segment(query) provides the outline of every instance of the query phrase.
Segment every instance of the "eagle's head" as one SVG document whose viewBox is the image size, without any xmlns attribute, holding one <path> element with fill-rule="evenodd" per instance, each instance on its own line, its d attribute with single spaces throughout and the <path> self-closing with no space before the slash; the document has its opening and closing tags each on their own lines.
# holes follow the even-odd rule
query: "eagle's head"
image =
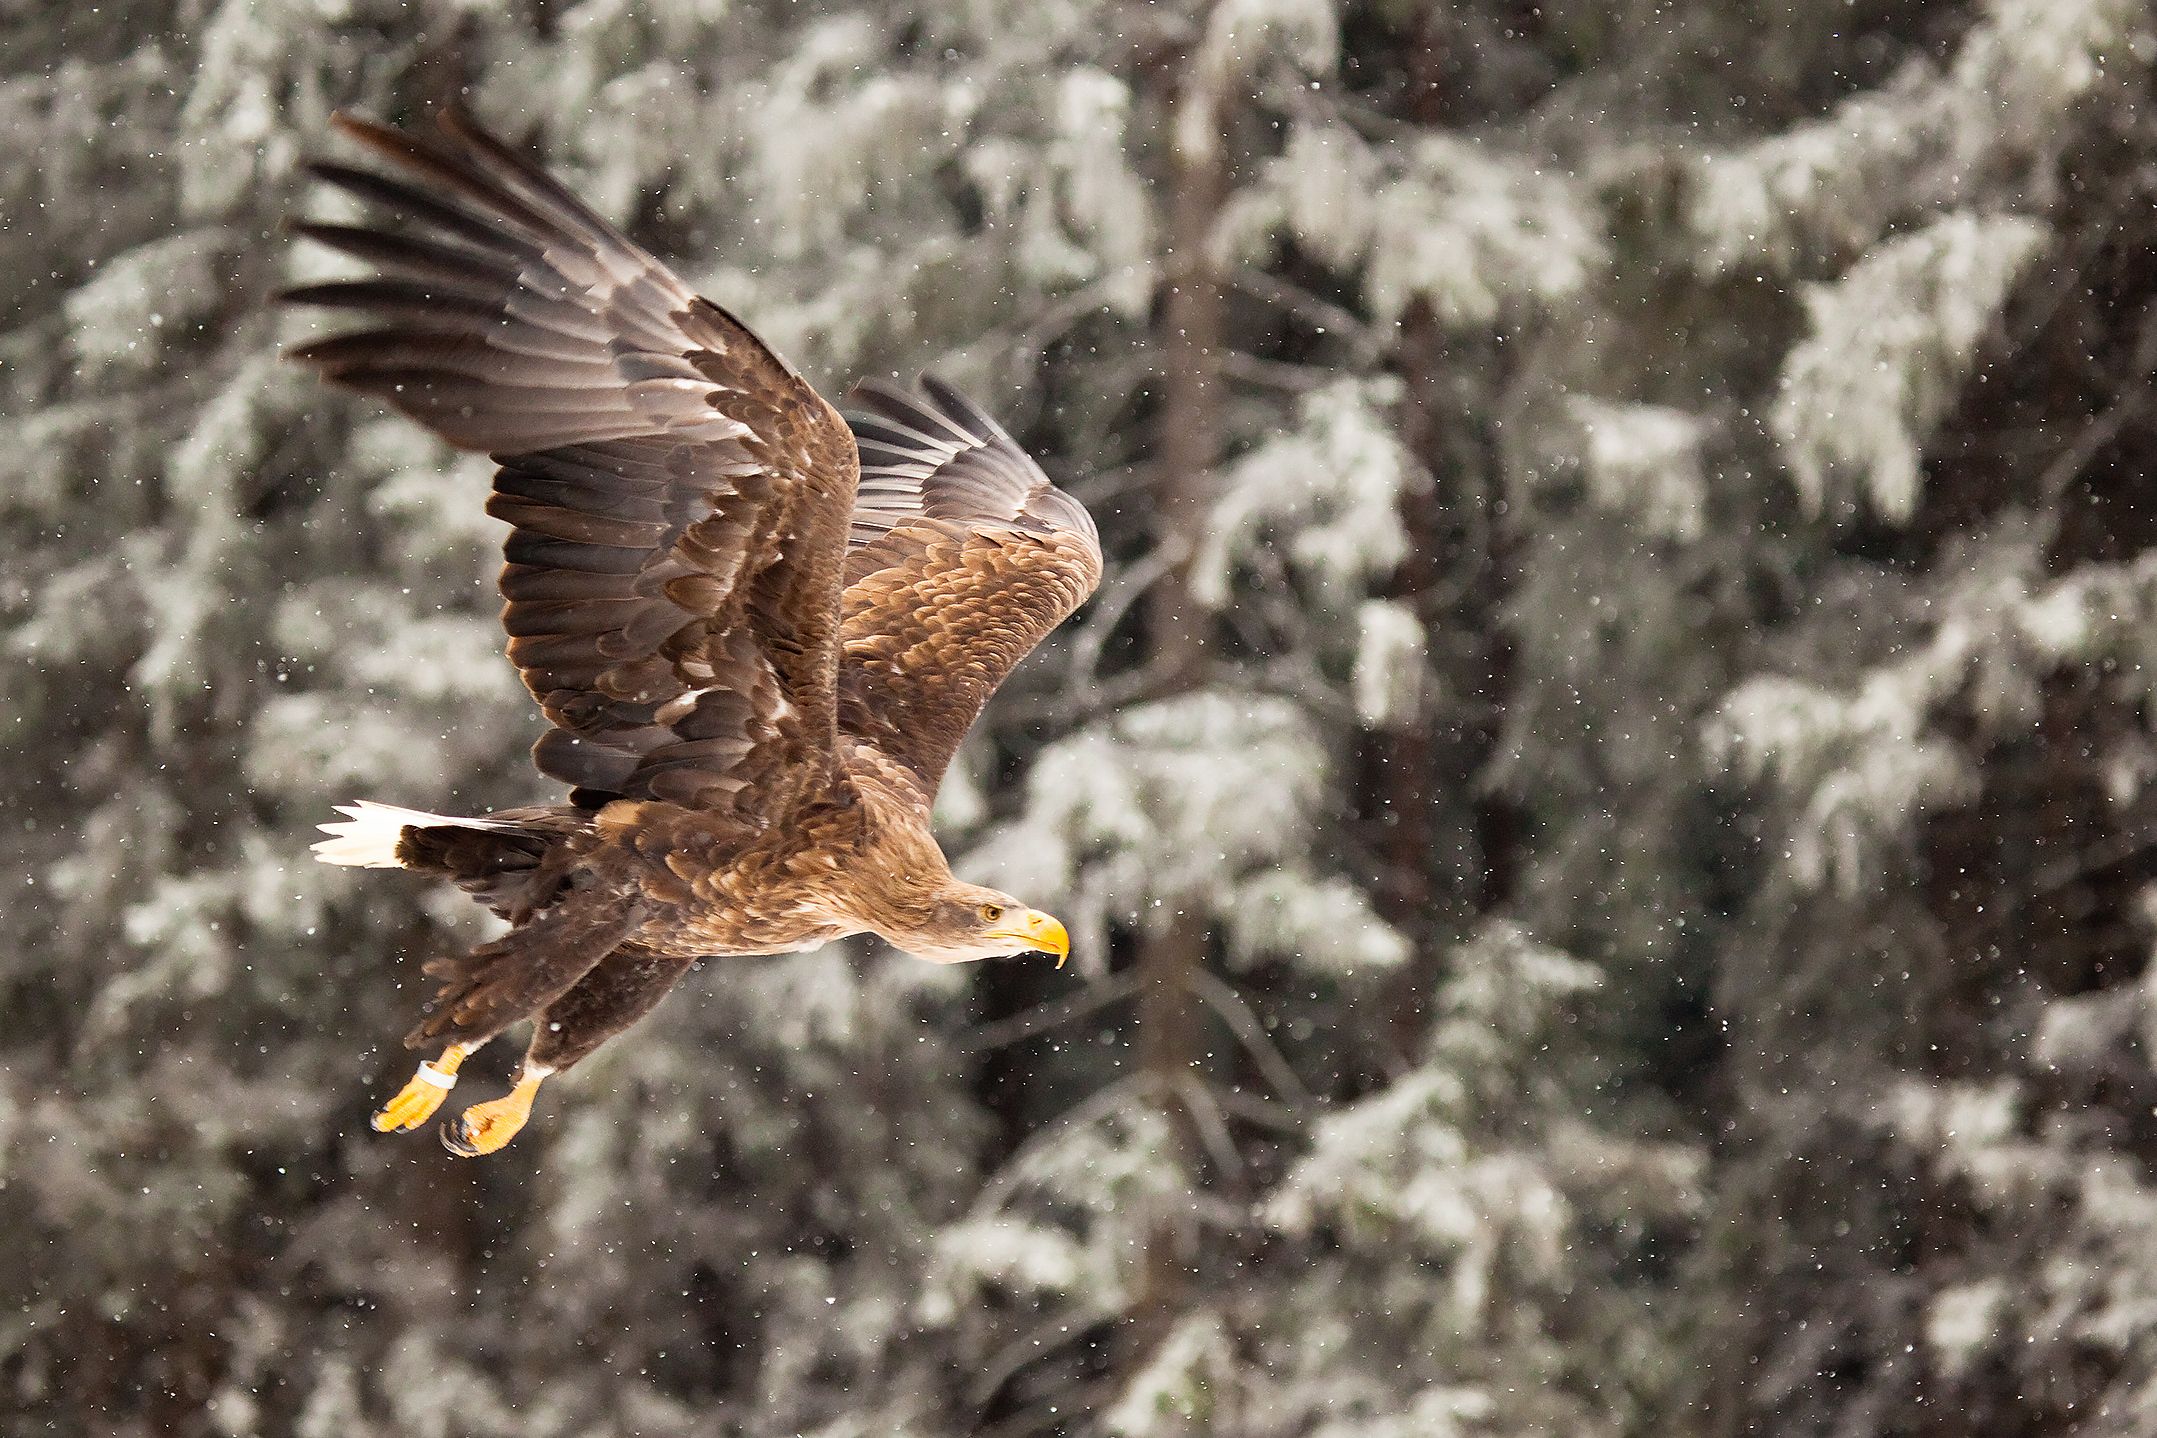
<svg viewBox="0 0 2157 1438">
<path fill-rule="evenodd" d="M 900 925 L 877 927 L 882 937 L 904 952 L 936 962 L 949 963 L 1009 956 L 1032 951 L 1054 954 L 1060 968 L 1069 954 L 1069 936 L 1058 919 L 1027 906 L 1006 893 L 954 880 L 939 886 L 935 894 Z"/>
</svg>

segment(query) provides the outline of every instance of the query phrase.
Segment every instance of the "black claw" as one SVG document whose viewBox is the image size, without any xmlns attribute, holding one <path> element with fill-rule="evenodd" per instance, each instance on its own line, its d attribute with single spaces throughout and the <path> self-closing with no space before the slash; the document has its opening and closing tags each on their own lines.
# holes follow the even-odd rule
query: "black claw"
<svg viewBox="0 0 2157 1438">
<path fill-rule="evenodd" d="M 480 1157 L 480 1152 L 469 1140 L 462 1115 L 444 1120 L 440 1126 L 440 1135 L 445 1148 L 453 1154 L 465 1157 Z"/>
</svg>

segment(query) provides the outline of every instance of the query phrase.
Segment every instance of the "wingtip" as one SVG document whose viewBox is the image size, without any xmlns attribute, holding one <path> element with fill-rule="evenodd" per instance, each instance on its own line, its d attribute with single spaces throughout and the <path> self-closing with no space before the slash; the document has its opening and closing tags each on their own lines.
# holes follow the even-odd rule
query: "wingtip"
<svg viewBox="0 0 2157 1438">
<path fill-rule="evenodd" d="M 431 117 L 437 129 L 460 140 L 485 144 L 494 147 L 502 145 L 500 138 L 482 122 L 477 114 L 462 96 L 446 99 L 434 109 Z"/>
<path fill-rule="evenodd" d="M 996 431 L 976 432 L 970 428 L 965 416 L 980 413 L 958 391 L 931 371 L 917 372 L 911 385 L 881 375 L 857 381 L 846 393 L 841 406 L 887 424 L 895 424 L 925 440 L 937 443 L 978 443 L 991 437 Z"/>
<path fill-rule="evenodd" d="M 901 379 L 897 373 L 868 376 L 857 380 L 847 392 L 848 400 L 858 396 L 919 407 L 924 397 L 935 398 L 957 394 L 955 388 L 934 370 L 918 370 L 913 376 L 911 382 Z"/>
<path fill-rule="evenodd" d="M 350 109 L 339 107 L 329 114 L 329 123 L 332 128 L 353 139 L 367 141 L 379 134 L 388 131 L 389 127 L 371 117 Z"/>
<path fill-rule="evenodd" d="M 348 333 L 305 341 L 283 347 L 278 354 L 281 362 L 299 365 L 333 377 L 341 372 L 343 365 L 345 341 L 352 337 Z M 280 303 L 305 303 L 287 300 L 279 296 Z"/>
<path fill-rule="evenodd" d="M 277 304 L 291 306 L 334 307 L 337 301 L 334 292 L 345 282 L 337 281 L 325 281 L 284 286 L 275 292 L 273 298 Z"/>
<path fill-rule="evenodd" d="M 949 382 L 934 370 L 922 370 L 915 376 L 915 383 L 918 389 L 941 404 L 957 406 L 961 408 L 971 407 L 971 403 Z"/>
<path fill-rule="evenodd" d="M 320 363 L 308 353 L 314 346 L 314 341 L 283 346 L 278 352 L 278 359 L 280 363 L 296 365 L 308 368 L 321 368 Z"/>
<path fill-rule="evenodd" d="M 868 409 L 904 399 L 905 391 L 893 378 L 882 376 L 870 376 L 855 380 L 841 397 L 840 406 L 843 410 Z"/>
<path fill-rule="evenodd" d="M 331 124 L 339 132 L 377 157 L 400 167 L 426 167 L 430 161 L 440 162 L 442 146 L 424 134 L 394 125 L 349 110 L 339 110 L 332 113 Z M 332 177 L 331 183 L 341 183 Z"/>
</svg>

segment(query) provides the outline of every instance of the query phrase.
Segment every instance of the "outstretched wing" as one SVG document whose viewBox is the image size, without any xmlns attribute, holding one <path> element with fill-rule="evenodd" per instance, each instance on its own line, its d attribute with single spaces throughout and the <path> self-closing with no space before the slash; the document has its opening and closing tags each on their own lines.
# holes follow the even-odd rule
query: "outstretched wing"
<svg viewBox="0 0 2157 1438">
<path fill-rule="evenodd" d="M 1039 641 L 1092 593 L 1101 575 L 1101 554 L 1094 522 L 1080 503 L 1056 488 L 995 421 L 946 384 L 925 375 L 918 393 L 869 382 L 847 396 L 848 419 L 860 449 L 861 475 L 845 569 L 837 721 L 842 734 L 872 745 L 911 773 L 926 806 L 958 746 L 997 686 Z"/>
<path fill-rule="evenodd" d="M 833 763 L 840 579 L 857 469 L 853 441 L 837 412 L 735 318 L 698 295 L 527 160 L 451 109 L 423 136 L 340 116 L 339 127 L 395 169 L 395 177 L 329 163 L 314 172 L 380 212 L 368 225 L 299 224 L 299 232 L 377 267 L 377 275 L 299 288 L 287 300 L 355 312 L 374 326 L 302 346 L 292 354 L 336 383 L 380 398 L 457 446 L 490 452 L 500 465 L 487 511 L 512 524 L 502 581 L 509 655 L 554 727 L 534 747 L 535 764 L 590 804 L 625 795 L 735 811 L 752 826 L 771 821 Z"/>
</svg>

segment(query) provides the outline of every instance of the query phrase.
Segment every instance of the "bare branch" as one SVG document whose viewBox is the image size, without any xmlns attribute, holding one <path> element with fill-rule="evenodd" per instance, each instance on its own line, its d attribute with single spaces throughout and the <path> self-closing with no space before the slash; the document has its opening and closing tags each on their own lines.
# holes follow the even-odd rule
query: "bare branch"
<svg viewBox="0 0 2157 1438">
<path fill-rule="evenodd" d="M 1163 544 L 1139 561 L 1117 572 L 1094 602 L 1086 623 L 1081 627 L 1072 650 L 1073 657 L 1065 687 L 1067 696 L 1075 699 L 1096 685 L 1100 658 L 1113 631 L 1152 587 L 1173 572 L 1184 559 L 1184 545 Z"/>
<path fill-rule="evenodd" d="M 1026 1364 L 1076 1340 L 1086 1327 L 1115 1318 L 1114 1311 L 1083 1307 L 1075 1312 L 1059 1309 L 1001 1346 L 982 1363 L 969 1390 L 969 1400 L 978 1415 L 985 1411 L 999 1389 Z M 1053 1420 L 1054 1409 L 1029 1409 L 1032 1418 L 1022 1426 L 995 1429 L 991 1432 L 1030 1433 Z"/>
<path fill-rule="evenodd" d="M 1298 318 L 1320 333 L 1338 336 L 1344 344 L 1365 355 L 1375 355 L 1382 348 L 1374 331 L 1362 318 L 1329 300 L 1268 274 L 1248 268 L 1237 268 L 1221 276 L 1223 281 L 1246 294 Z"/>
<path fill-rule="evenodd" d="M 1278 1093 L 1296 1105 L 1315 1106 L 1319 1101 L 1301 1081 L 1243 998 L 1226 981 L 1211 973 L 1201 970 L 1193 976 L 1192 990 L 1219 1015 Z"/>
<path fill-rule="evenodd" d="M 1216 1087 L 1213 1092 L 1214 1101 L 1231 1116 L 1284 1135 L 1300 1135 L 1308 1129 L 1308 1119 L 1299 1111 L 1258 1094 L 1231 1087 Z"/>
<path fill-rule="evenodd" d="M 1024 1040 L 1099 1010 L 1130 996 L 1135 988 L 1135 981 L 1129 974 L 1109 976 L 1077 993 L 977 1027 L 961 1040 L 957 1048 L 963 1053 L 977 1053 Z"/>
<path fill-rule="evenodd" d="M 1017 1185 L 1025 1160 L 1074 1129 L 1100 1120 L 1129 1105 L 1138 1092 L 1137 1080 L 1127 1077 L 1103 1087 L 1028 1137 L 984 1184 L 969 1210 L 977 1215 L 994 1212 Z"/>
<path fill-rule="evenodd" d="M 1247 1167 L 1236 1147 L 1220 1106 L 1210 1086 L 1193 1073 L 1187 1072 L 1176 1077 L 1175 1087 L 1204 1145 L 1218 1167 L 1225 1172 L 1242 1175 Z"/>
</svg>

